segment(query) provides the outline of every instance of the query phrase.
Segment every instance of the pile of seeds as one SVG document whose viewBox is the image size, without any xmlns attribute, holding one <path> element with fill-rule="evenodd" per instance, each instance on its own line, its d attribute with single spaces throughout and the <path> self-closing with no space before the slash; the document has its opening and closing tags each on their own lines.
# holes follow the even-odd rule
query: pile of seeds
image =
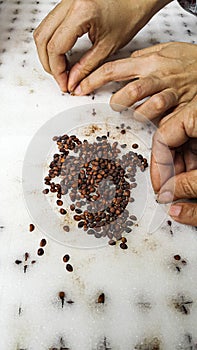
<svg viewBox="0 0 197 350">
<path fill-rule="evenodd" d="M 117 240 L 121 240 L 124 234 L 132 231 L 131 227 L 137 218 L 133 215 L 129 216 L 129 212 L 126 208 L 129 202 L 133 202 L 134 198 L 131 195 L 131 190 L 137 186 L 135 176 L 138 168 L 143 172 L 148 166 L 147 160 L 142 155 L 130 150 L 123 155 L 120 148 L 126 149 L 127 144 L 120 145 L 116 142 L 110 143 L 106 135 L 101 136 L 97 136 L 95 141 L 91 143 L 86 140 L 81 141 L 74 135 L 64 135 L 59 137 L 56 136 L 52 139 L 57 142 L 59 153 L 54 154 L 52 163 L 50 163 L 48 175 L 44 178 L 45 185 L 50 187 L 43 190 L 44 195 L 50 192 L 57 194 L 57 206 L 62 208 L 58 211 L 63 215 L 67 215 L 67 210 L 62 207 L 63 203 L 62 196 L 68 195 L 71 201 L 70 210 L 73 214 L 73 218 L 78 224 L 78 228 L 83 228 L 89 235 L 93 235 L 97 238 L 106 237 L 110 239 L 109 244 L 114 245 Z M 126 242 L 123 240 L 120 245 L 122 249 L 127 249 Z M 69 226 L 66 225 L 62 228 L 69 233 Z M 133 149 L 137 148 L 138 144 L 133 144 Z"/>
</svg>

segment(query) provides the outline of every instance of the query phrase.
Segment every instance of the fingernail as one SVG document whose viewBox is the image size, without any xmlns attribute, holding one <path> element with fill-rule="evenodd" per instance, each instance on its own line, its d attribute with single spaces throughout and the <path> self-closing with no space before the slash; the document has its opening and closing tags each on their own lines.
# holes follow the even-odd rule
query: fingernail
<svg viewBox="0 0 197 350">
<path fill-rule="evenodd" d="M 82 91 L 81 92 L 81 88 L 79 84 L 75 90 L 74 91 L 75 96 L 76 95 L 80 95 Z"/>
<path fill-rule="evenodd" d="M 164 192 L 163 192 L 159 194 L 157 200 L 158 198 L 158 202 L 163 203 L 168 203 L 173 201 L 173 195 L 170 191 L 166 191 Z"/>
<path fill-rule="evenodd" d="M 182 208 L 182 206 L 174 205 L 172 207 L 171 205 L 169 212 L 170 216 L 177 217 L 180 215 Z"/>
</svg>

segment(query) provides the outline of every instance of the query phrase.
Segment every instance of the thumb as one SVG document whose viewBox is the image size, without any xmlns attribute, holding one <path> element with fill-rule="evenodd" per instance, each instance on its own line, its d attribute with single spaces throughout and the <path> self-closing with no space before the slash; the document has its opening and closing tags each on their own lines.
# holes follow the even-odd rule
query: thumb
<svg viewBox="0 0 197 350">
<path fill-rule="evenodd" d="M 197 203 L 193 204 L 189 203 L 176 203 L 176 204 L 171 206 L 170 209 L 169 213 L 174 220 L 180 223 L 195 226 L 197 226 Z"/>
<path fill-rule="evenodd" d="M 79 62 L 76 63 L 72 68 L 69 74 L 68 86 L 68 90 L 72 92 L 80 82 L 83 79 L 88 75 L 103 62 L 104 59 L 109 56 L 112 52 L 114 48 L 114 47 L 110 46 L 108 42 L 105 40 L 103 40 L 93 45 L 82 57 Z M 80 91 L 77 92 L 80 93 Z"/>
<path fill-rule="evenodd" d="M 173 201 L 174 200 L 190 198 L 197 198 L 197 170 L 193 170 L 188 172 L 180 174 L 170 178 L 161 188 L 158 195 L 158 201 L 161 203 L 168 203 Z"/>
</svg>

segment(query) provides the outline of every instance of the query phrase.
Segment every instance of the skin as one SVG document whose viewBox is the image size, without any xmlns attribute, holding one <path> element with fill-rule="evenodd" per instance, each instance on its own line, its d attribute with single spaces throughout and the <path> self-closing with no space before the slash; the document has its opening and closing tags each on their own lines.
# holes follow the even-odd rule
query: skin
<svg viewBox="0 0 197 350">
<path fill-rule="evenodd" d="M 154 14 L 172 0 L 140 0 L 136 1 L 126 0 L 62 0 L 45 18 L 34 32 L 34 39 L 36 44 L 39 57 L 44 69 L 53 76 L 59 85 L 62 91 L 73 91 L 80 81 L 103 62 L 103 60 L 118 49 L 126 45 L 135 35 L 150 19 Z M 71 69 L 68 80 L 68 67 L 65 55 L 74 45 L 79 37 L 87 32 L 92 46 Z"/>
<path fill-rule="evenodd" d="M 166 114 L 168 115 L 161 121 L 160 126 L 153 139 L 153 143 L 151 167 L 151 177 L 154 191 L 158 194 L 158 201 L 162 203 L 166 203 L 182 199 L 197 198 L 197 83 L 197 46 L 185 43 L 166 43 L 135 52 L 130 58 L 105 64 L 83 80 L 74 93 L 83 95 L 111 81 L 119 81 L 137 79 L 129 83 L 123 88 L 113 95 L 111 99 L 112 108 L 119 110 L 130 106 L 146 97 L 150 97 L 136 109 L 136 118 L 142 114 L 151 120 Z M 170 215 L 177 221 L 183 223 L 197 226 L 197 204 L 183 203 L 172 205 L 170 211 Z M 173 108 L 172 114 L 168 110 Z"/>
</svg>

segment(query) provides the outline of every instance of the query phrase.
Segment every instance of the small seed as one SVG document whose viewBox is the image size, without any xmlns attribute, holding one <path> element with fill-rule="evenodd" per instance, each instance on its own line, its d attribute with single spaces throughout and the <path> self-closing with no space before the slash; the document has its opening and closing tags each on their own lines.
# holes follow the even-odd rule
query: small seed
<svg viewBox="0 0 197 350">
<path fill-rule="evenodd" d="M 134 221 L 138 220 L 137 219 L 137 217 L 133 215 L 129 216 L 130 219 Z"/>
<path fill-rule="evenodd" d="M 57 200 L 56 202 L 58 206 L 62 206 L 63 205 L 63 201 L 61 200 Z"/>
<path fill-rule="evenodd" d="M 126 132 L 126 130 L 124 128 L 122 131 L 121 129 L 121 134 L 125 134 Z"/>
<path fill-rule="evenodd" d="M 134 143 L 132 146 L 132 148 L 137 149 L 139 147 L 137 143 Z"/>
<path fill-rule="evenodd" d="M 69 226 L 65 225 L 64 227 L 63 225 L 63 229 L 65 232 L 69 232 L 70 230 Z"/>
<path fill-rule="evenodd" d="M 128 240 L 124 237 L 121 238 L 121 239 L 123 243 L 126 243 L 127 241 Z"/>
<path fill-rule="evenodd" d="M 103 293 L 101 293 L 98 298 L 97 302 L 99 303 L 103 303 L 104 305 L 105 301 L 105 294 Z"/>
<path fill-rule="evenodd" d="M 65 256 L 64 254 L 63 261 L 64 263 L 65 261 L 65 263 L 69 261 L 70 257 L 67 253 Z"/>
<path fill-rule="evenodd" d="M 61 214 L 63 215 L 67 214 L 67 211 L 65 209 L 61 208 L 60 211 Z"/>
<path fill-rule="evenodd" d="M 128 247 L 126 243 L 121 243 L 120 246 L 121 249 L 125 249 L 124 250 L 128 248 Z"/>
<path fill-rule="evenodd" d="M 78 224 L 78 228 L 82 228 L 84 225 L 84 221 L 80 221 Z"/>
<path fill-rule="evenodd" d="M 176 260 L 180 260 L 181 258 L 181 256 L 177 254 L 175 255 L 174 256 L 175 261 Z"/>
<path fill-rule="evenodd" d="M 49 189 L 47 188 L 42 191 L 44 195 L 45 194 L 48 194 L 49 193 Z"/>
<path fill-rule="evenodd" d="M 116 245 L 116 241 L 112 239 L 108 241 L 108 244 L 112 246 L 115 245 Z"/>
<path fill-rule="evenodd" d="M 61 291 L 59 293 L 59 297 L 60 299 L 64 299 L 65 295 L 65 292 Z"/>
<path fill-rule="evenodd" d="M 73 211 L 75 210 L 75 205 L 73 204 L 70 205 L 70 210 Z"/>
<path fill-rule="evenodd" d="M 41 248 L 39 248 L 37 252 L 37 255 L 42 256 L 44 254 L 44 250 Z"/>
<path fill-rule="evenodd" d="M 29 226 L 29 230 L 30 232 L 34 231 L 35 227 L 34 224 L 30 224 Z"/>
<path fill-rule="evenodd" d="M 75 209 L 75 211 L 77 214 L 81 214 L 82 212 L 82 210 L 80 209 Z"/>
<path fill-rule="evenodd" d="M 73 269 L 72 265 L 68 264 L 66 266 L 67 271 L 72 272 L 73 270 Z"/>
<path fill-rule="evenodd" d="M 44 247 L 47 243 L 46 239 L 42 239 L 40 242 L 40 247 Z"/>
<path fill-rule="evenodd" d="M 15 264 L 19 265 L 20 264 L 23 262 L 20 260 L 15 260 Z"/>
</svg>

